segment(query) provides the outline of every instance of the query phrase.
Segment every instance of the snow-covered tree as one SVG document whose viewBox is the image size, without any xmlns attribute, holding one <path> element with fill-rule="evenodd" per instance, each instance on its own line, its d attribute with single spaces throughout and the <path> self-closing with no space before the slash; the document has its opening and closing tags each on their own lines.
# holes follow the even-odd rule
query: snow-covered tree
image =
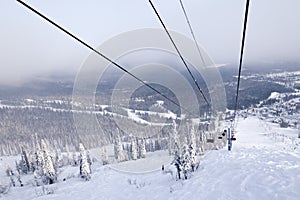
<svg viewBox="0 0 300 200">
<path fill-rule="evenodd" d="M 34 172 L 35 170 L 35 166 L 36 168 L 35 163 L 35 156 L 31 153 L 29 154 L 28 155 L 29 167 L 29 171 Z"/>
<path fill-rule="evenodd" d="M 103 147 L 101 151 L 101 157 L 103 165 L 105 165 L 109 163 L 108 158 L 107 151 L 105 147 Z"/>
<path fill-rule="evenodd" d="M 174 159 L 171 164 L 175 165 L 175 166 L 177 170 L 177 175 L 178 179 L 182 178 L 181 174 L 183 175 L 184 179 L 187 179 L 190 175 L 190 173 L 194 171 L 196 164 L 196 152 L 194 148 L 193 147 L 193 143 L 191 140 L 189 145 L 185 144 L 183 147 L 181 153 L 180 150 L 175 150 L 174 155 Z"/>
<path fill-rule="evenodd" d="M 172 154 L 172 144 L 171 146 L 172 142 L 172 138 L 169 132 L 168 143 L 168 152 L 170 157 Z"/>
<path fill-rule="evenodd" d="M 66 163 L 69 164 L 70 164 L 70 152 L 68 142 L 65 147 L 66 151 Z"/>
<path fill-rule="evenodd" d="M 177 125 L 175 121 L 174 119 L 171 127 L 171 131 L 169 133 L 169 145 L 168 150 L 169 148 L 169 153 L 170 155 L 175 154 L 175 152 L 179 153 L 180 146 L 178 134 L 177 129 Z"/>
<path fill-rule="evenodd" d="M 11 186 L 15 187 L 16 186 L 15 181 L 13 177 L 14 176 L 10 176 L 10 182 Z"/>
<path fill-rule="evenodd" d="M 178 151 L 175 151 L 174 155 L 174 159 L 171 164 L 172 164 L 176 167 L 177 173 L 177 179 L 181 179 L 181 175 L 182 167 L 181 159 Z"/>
<path fill-rule="evenodd" d="M 36 154 L 37 158 L 37 168 L 39 169 L 43 169 L 44 165 L 44 157 L 43 152 L 40 148 L 37 152 L 37 156 Z"/>
<path fill-rule="evenodd" d="M 117 145 L 116 150 L 117 160 L 120 162 L 125 161 L 125 156 L 122 143 L 120 136 L 118 134 L 117 139 Z"/>
<path fill-rule="evenodd" d="M 132 160 L 136 160 L 138 157 L 138 151 L 137 146 L 136 139 L 137 138 L 133 137 L 131 139 L 131 158 Z"/>
<path fill-rule="evenodd" d="M 189 146 L 190 161 L 191 169 L 191 171 L 194 172 L 196 167 L 196 151 L 192 144 L 190 145 Z"/>
<path fill-rule="evenodd" d="M 22 164 L 20 164 L 16 159 L 15 163 L 16 169 L 18 173 L 21 173 L 22 168 Z"/>
<path fill-rule="evenodd" d="M 21 160 L 19 164 L 20 166 L 20 170 L 21 168 L 22 173 L 27 174 L 29 171 L 30 167 L 27 154 L 24 148 L 22 146 L 21 159 Z"/>
<path fill-rule="evenodd" d="M 145 141 L 146 140 L 142 139 L 140 145 L 140 149 L 139 147 L 140 151 L 140 158 L 145 158 L 146 156 L 146 150 Z"/>
<path fill-rule="evenodd" d="M 86 154 L 87 156 L 87 161 L 89 165 L 90 173 L 91 175 L 92 173 L 91 167 L 92 163 L 92 160 L 89 152 L 88 150 Z M 107 163 L 108 161 L 108 156 L 107 158 Z M 107 154 L 106 155 L 107 157 Z"/>
<path fill-rule="evenodd" d="M 32 159 L 32 166 L 34 174 L 34 178 L 36 183 L 36 185 L 41 185 L 43 181 L 43 180 L 40 179 L 44 179 L 44 157 L 43 152 L 40 148 L 40 144 L 38 143 L 36 143 L 36 149 Z"/>
<path fill-rule="evenodd" d="M 195 170 L 196 160 L 196 139 L 195 135 L 194 126 L 191 127 L 191 132 L 190 137 L 191 137 L 190 141 L 189 150 L 191 165 L 191 170 L 193 171 Z"/>
<path fill-rule="evenodd" d="M 190 139 L 190 143 L 195 150 L 196 148 L 196 143 L 195 130 L 193 125 L 191 126 Z"/>
<path fill-rule="evenodd" d="M 38 138 L 37 133 L 35 133 L 35 148 L 36 150 L 40 150 L 41 149 Z"/>
<path fill-rule="evenodd" d="M 21 176 L 18 172 L 17 175 L 17 180 L 19 183 L 20 187 L 23 187 L 23 184 L 21 178 Z"/>
<path fill-rule="evenodd" d="M 76 153 L 74 150 L 72 157 L 73 157 L 72 160 L 72 166 L 77 166 L 78 164 L 78 158 Z"/>
<path fill-rule="evenodd" d="M 59 168 L 63 166 L 63 160 L 61 152 L 58 148 L 56 148 L 55 155 L 54 166 L 57 172 L 58 168 Z"/>
<path fill-rule="evenodd" d="M 57 179 L 57 177 L 55 169 L 53 163 L 52 156 L 51 158 L 50 153 L 46 144 L 44 140 L 42 138 L 41 142 L 43 153 L 44 162 L 43 171 L 43 177 L 44 183 L 49 184 L 53 184 Z"/>
<path fill-rule="evenodd" d="M 189 150 L 187 144 L 186 146 L 185 144 L 183 149 L 181 161 L 183 170 L 184 177 L 186 180 L 188 176 L 190 171 L 191 171 L 191 158 Z"/>
<path fill-rule="evenodd" d="M 150 139 L 149 142 L 149 151 L 154 152 L 155 150 L 155 141 L 152 139 Z"/>
<path fill-rule="evenodd" d="M 86 180 L 90 180 L 91 176 L 90 178 L 90 166 L 87 159 L 87 155 L 84 147 L 82 143 L 79 144 L 80 156 L 80 176 Z"/>
</svg>

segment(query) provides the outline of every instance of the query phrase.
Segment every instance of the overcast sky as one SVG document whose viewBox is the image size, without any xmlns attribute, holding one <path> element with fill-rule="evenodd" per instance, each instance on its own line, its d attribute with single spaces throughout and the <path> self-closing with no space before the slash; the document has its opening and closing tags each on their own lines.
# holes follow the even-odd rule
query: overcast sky
<svg viewBox="0 0 300 200">
<path fill-rule="evenodd" d="M 90 52 L 83 46 L 26 9 L 14 0 L 1 0 L 0 5 L 0 83 L 19 83 L 27 79 L 44 73 L 63 72 L 76 72 Z M 96 47 L 109 38 L 120 33 L 141 28 L 162 28 L 147 0 L 85 0 L 53 0 L 49 1 L 37 0 L 27 0 L 26 2 L 93 46 Z M 300 62 L 300 41 L 300 0 L 251 0 L 245 55 L 245 62 L 283 62 L 287 61 Z M 234 64 L 238 63 L 243 18 L 244 14 L 245 1 L 241 0 L 182 0 L 185 6 L 198 41 L 217 64 L 229 63 Z M 152 0 L 169 29 L 182 33 L 191 38 L 191 36 L 178 0 Z"/>
</svg>

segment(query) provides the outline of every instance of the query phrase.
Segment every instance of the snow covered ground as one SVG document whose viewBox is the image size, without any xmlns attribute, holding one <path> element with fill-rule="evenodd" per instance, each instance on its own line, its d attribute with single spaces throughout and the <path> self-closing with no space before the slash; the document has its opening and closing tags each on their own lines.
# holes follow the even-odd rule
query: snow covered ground
<svg viewBox="0 0 300 200">
<path fill-rule="evenodd" d="M 300 199 L 300 152 L 299 147 L 292 143 L 280 139 L 274 140 L 274 135 L 279 129 L 273 124 L 262 121 L 255 117 L 250 117 L 238 120 L 236 135 L 237 139 L 233 144 L 233 148 L 230 153 L 226 148 L 216 151 L 207 152 L 201 160 L 200 166 L 190 179 L 186 180 L 176 181 L 171 175 L 171 173 L 163 173 L 159 170 L 148 173 L 126 173 L 117 171 L 107 166 L 101 166 L 96 163 L 92 166 L 93 170 L 92 178 L 89 182 L 77 178 L 78 169 L 73 167 L 66 168 L 59 176 L 59 182 L 53 185 L 43 187 L 34 187 L 28 184 L 23 187 L 17 187 L 11 188 L 8 194 L 2 196 L 3 199 L 70 199 L 74 200 L 79 199 L 181 199 L 218 199 L 223 200 L 246 199 L 283 199 L 296 200 Z M 292 131 L 285 129 L 280 129 L 280 134 L 284 134 L 285 130 L 289 134 L 288 138 L 294 137 Z M 148 162 L 136 162 L 136 167 L 139 168 L 143 165 Z M 134 161 L 130 161 L 130 168 L 134 165 Z M 1 171 L 0 177 L 2 180 L 4 174 Z M 295 133 L 295 141 L 299 141 L 296 137 L 296 130 Z M 50 191 L 48 195 L 44 191 Z M 67 180 L 62 181 L 63 177 Z"/>
</svg>

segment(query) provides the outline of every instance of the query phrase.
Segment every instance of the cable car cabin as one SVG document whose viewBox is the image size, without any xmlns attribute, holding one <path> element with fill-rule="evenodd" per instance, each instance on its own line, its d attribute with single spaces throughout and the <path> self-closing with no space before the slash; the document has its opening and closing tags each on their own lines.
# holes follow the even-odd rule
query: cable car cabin
<svg viewBox="0 0 300 200">
<path fill-rule="evenodd" d="M 220 140 L 224 138 L 221 136 L 219 136 L 218 139 L 220 139 Z"/>
<path fill-rule="evenodd" d="M 207 141 L 206 139 L 207 143 L 214 143 L 214 139 L 207 139 Z"/>
</svg>

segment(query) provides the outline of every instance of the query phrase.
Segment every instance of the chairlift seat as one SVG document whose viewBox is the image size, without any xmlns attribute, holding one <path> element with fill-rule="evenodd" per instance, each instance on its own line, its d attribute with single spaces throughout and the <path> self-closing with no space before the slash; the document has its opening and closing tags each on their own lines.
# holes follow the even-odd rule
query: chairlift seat
<svg viewBox="0 0 300 200">
<path fill-rule="evenodd" d="M 207 143 L 214 143 L 214 139 L 207 139 Z"/>
</svg>

